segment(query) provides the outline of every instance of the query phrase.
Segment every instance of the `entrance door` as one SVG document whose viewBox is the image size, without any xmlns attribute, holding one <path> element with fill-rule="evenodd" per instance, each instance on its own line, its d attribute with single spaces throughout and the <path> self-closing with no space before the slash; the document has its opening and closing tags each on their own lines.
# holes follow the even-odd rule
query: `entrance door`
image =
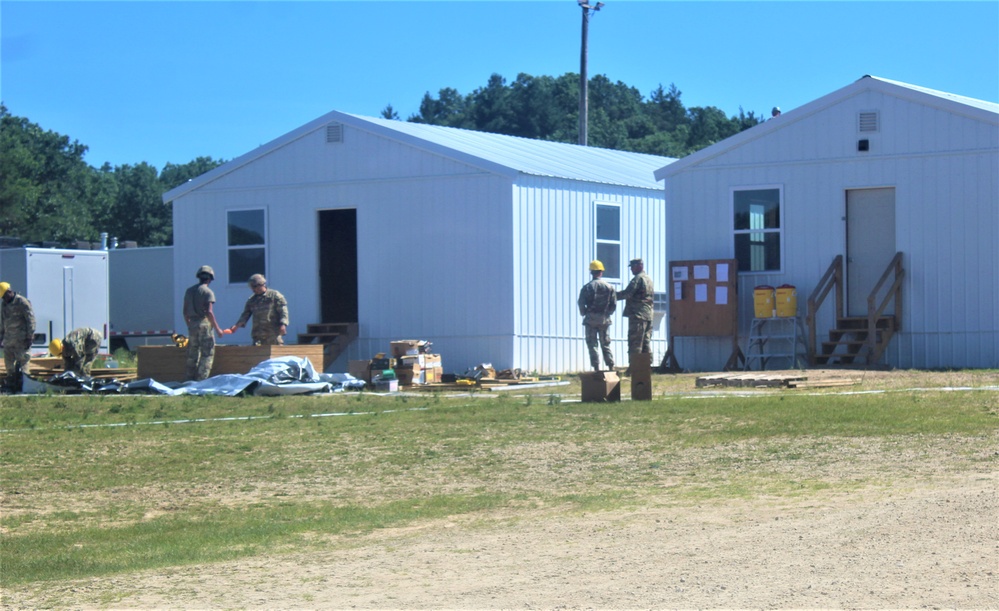
<svg viewBox="0 0 999 611">
<path fill-rule="evenodd" d="M 319 211 L 319 252 L 320 310 L 323 323 L 335 323 L 358 322 L 358 275 L 356 210 L 352 209 Z"/>
<path fill-rule="evenodd" d="M 847 314 L 851 316 L 867 316 L 867 298 L 896 253 L 895 222 L 895 188 L 890 188 L 847 190 Z M 890 307 L 883 313 L 892 314 L 894 309 Z"/>
</svg>

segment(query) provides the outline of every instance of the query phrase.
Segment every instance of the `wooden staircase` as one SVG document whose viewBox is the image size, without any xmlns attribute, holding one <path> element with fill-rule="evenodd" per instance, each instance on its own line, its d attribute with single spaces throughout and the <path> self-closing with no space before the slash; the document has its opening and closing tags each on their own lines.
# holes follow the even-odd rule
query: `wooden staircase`
<svg viewBox="0 0 999 611">
<path fill-rule="evenodd" d="M 902 287 L 905 271 L 902 262 L 902 253 L 898 251 L 891 261 L 880 279 L 867 297 L 867 315 L 855 317 L 844 316 L 843 281 L 843 256 L 837 256 L 808 300 L 806 321 L 809 337 L 809 362 L 811 366 L 824 365 L 862 365 L 870 367 L 878 363 L 895 333 L 901 329 L 902 311 Z M 836 327 L 829 330 L 829 340 L 817 345 L 816 319 L 820 308 L 831 291 L 834 295 Z M 894 314 L 884 314 L 891 304 L 894 308 Z"/>
<path fill-rule="evenodd" d="M 837 327 L 829 331 L 829 341 L 823 341 L 820 350 L 813 355 L 814 365 L 850 365 L 863 363 L 869 365 L 877 362 L 897 329 L 895 316 L 880 316 L 875 321 L 874 341 L 869 341 L 870 334 L 867 317 L 846 317 L 837 319 Z"/>
<path fill-rule="evenodd" d="M 358 323 L 353 322 L 349 323 L 308 323 L 306 332 L 297 335 L 297 344 L 323 344 L 324 363 L 332 363 L 345 351 L 347 347 L 358 335 Z"/>
</svg>

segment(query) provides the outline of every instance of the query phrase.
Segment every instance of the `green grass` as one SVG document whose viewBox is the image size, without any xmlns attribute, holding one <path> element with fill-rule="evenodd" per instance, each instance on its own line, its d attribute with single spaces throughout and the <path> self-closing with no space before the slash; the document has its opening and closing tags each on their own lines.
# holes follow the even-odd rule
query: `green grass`
<svg viewBox="0 0 999 611">
<path fill-rule="evenodd" d="M 793 498 L 896 485 L 907 478 L 923 478 L 996 467 L 995 445 L 999 432 L 999 402 L 995 391 L 941 392 L 893 392 L 882 394 L 762 394 L 750 397 L 670 396 L 649 402 L 587 404 L 554 399 L 548 389 L 543 395 L 458 398 L 431 395 L 405 398 L 362 395 L 268 398 L 88 396 L 0 397 L 0 485 L 4 506 L 0 524 L 0 577 L 3 585 L 77 578 L 346 544 L 374 530 L 466 516 L 613 510 L 667 503 L 683 505 L 736 499 Z"/>
</svg>

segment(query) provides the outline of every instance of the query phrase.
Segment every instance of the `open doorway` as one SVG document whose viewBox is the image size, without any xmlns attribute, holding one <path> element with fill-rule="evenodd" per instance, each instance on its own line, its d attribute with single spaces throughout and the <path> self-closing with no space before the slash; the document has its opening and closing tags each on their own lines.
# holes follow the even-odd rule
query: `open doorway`
<svg viewBox="0 0 999 611">
<path fill-rule="evenodd" d="M 319 210 L 319 280 L 320 310 L 323 323 L 337 323 L 358 322 L 358 277 L 356 209 L 351 209 Z"/>
</svg>

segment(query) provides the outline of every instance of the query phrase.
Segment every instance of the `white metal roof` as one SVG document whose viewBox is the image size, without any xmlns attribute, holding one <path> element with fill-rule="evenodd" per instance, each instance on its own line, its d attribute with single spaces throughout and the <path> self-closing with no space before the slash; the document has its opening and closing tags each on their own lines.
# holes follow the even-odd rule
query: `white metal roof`
<svg viewBox="0 0 999 611">
<path fill-rule="evenodd" d="M 943 92 L 869 75 L 865 76 L 851 84 L 795 109 L 784 112 L 779 116 L 741 132 L 672 163 L 663 166 L 655 170 L 656 179 L 661 180 L 763 136 L 792 122 L 801 120 L 862 91 L 872 90 L 909 99 L 924 104 L 937 106 L 951 112 L 966 115 L 990 124 L 999 124 L 999 104 Z"/>
<path fill-rule="evenodd" d="M 333 111 L 262 146 L 165 193 L 162 200 L 169 202 L 311 132 L 336 122 L 482 167 L 488 171 L 511 175 L 521 174 L 560 178 L 612 185 L 662 190 L 653 175 L 654 171 L 673 162 L 674 158 L 532 139 L 454 128 L 369 117 Z"/>
</svg>

